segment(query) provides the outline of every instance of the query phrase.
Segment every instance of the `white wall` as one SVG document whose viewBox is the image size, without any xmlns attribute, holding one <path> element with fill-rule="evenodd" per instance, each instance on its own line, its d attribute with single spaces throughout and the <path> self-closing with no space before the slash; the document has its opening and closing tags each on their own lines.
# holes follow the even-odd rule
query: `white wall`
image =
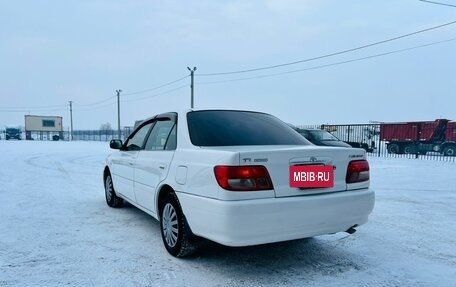
<svg viewBox="0 0 456 287">
<path fill-rule="evenodd" d="M 25 130 L 28 131 L 62 131 L 62 117 L 56 116 L 36 116 L 26 115 L 25 118 Z"/>
</svg>

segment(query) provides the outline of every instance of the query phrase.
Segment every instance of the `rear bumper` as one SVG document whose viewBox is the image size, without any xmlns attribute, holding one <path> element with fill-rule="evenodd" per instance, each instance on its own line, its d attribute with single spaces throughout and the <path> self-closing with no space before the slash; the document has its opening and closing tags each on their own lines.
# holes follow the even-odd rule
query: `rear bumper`
<svg viewBox="0 0 456 287">
<path fill-rule="evenodd" d="M 366 223 L 369 215 L 373 210 L 375 199 L 375 191 L 368 189 L 362 189 L 328 194 L 290 197 L 232 201 L 225 201 L 196 196 L 184 193 L 177 193 L 180 202 L 190 227 L 195 234 L 227 246 L 245 246 L 297 239 L 345 231 L 354 225 L 360 225 Z"/>
</svg>

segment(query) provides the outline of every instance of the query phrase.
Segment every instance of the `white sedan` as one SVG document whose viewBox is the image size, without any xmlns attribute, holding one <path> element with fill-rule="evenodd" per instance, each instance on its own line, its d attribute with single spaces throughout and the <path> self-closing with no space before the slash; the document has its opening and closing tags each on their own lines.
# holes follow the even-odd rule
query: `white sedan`
<svg viewBox="0 0 456 287">
<path fill-rule="evenodd" d="M 180 257 L 192 254 L 202 237 L 229 246 L 245 246 L 297 239 L 345 231 L 353 233 L 356 226 L 366 223 L 374 205 L 375 198 L 373 190 L 369 189 L 369 167 L 364 150 L 314 146 L 285 123 L 271 115 L 257 112 L 225 110 L 189 110 L 182 112 L 173 112 L 157 115 L 141 123 L 125 141 L 112 140 L 109 147 L 119 150 L 108 157 L 104 171 L 105 192 L 107 204 L 112 207 L 120 207 L 125 200 L 159 220 L 163 242 L 168 252 L 174 256 Z"/>
</svg>

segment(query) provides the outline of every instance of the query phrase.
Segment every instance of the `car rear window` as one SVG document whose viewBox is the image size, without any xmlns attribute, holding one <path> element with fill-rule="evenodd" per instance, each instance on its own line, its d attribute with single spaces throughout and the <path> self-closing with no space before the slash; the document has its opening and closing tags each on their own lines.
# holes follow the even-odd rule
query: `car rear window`
<svg viewBox="0 0 456 287">
<path fill-rule="evenodd" d="M 212 110 L 210 111 L 200 111 L 190 112 L 187 114 L 188 126 L 192 144 L 196 146 L 228 146 L 251 145 L 306 145 L 310 144 L 306 139 L 301 136 L 285 123 L 275 117 L 268 114 L 254 112 L 240 111 L 226 111 Z"/>
</svg>

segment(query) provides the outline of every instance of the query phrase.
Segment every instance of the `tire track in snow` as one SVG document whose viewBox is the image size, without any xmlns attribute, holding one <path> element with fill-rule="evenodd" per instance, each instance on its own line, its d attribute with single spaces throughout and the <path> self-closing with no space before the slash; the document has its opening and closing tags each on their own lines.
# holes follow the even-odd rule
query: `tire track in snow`
<svg viewBox="0 0 456 287">
<path fill-rule="evenodd" d="M 93 174 L 89 171 L 82 171 L 85 170 L 91 170 L 87 167 L 94 167 L 94 165 L 84 166 L 83 165 L 84 169 L 80 170 L 76 170 L 74 169 L 70 170 L 66 169 L 62 163 L 66 163 L 64 158 L 59 158 L 54 155 L 51 156 L 43 154 L 34 155 L 25 159 L 25 163 L 30 166 L 41 169 L 56 171 L 65 175 L 66 176 L 71 177 L 71 174 L 76 174 L 89 175 Z M 80 160 L 89 156 L 83 156 L 81 157 L 67 158 L 70 164 Z"/>
</svg>

